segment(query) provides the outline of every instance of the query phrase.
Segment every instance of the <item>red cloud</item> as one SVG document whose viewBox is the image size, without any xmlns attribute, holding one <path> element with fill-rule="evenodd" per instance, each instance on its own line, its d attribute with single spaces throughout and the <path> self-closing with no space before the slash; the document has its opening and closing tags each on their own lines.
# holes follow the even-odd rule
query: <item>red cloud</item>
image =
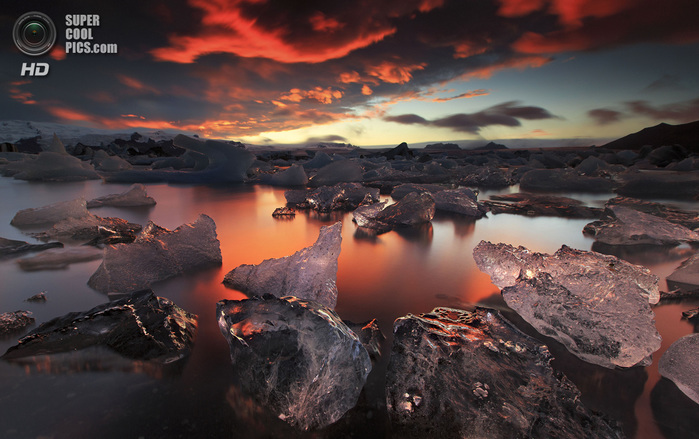
<svg viewBox="0 0 699 439">
<path fill-rule="evenodd" d="M 125 75 L 121 74 L 117 76 L 118 80 L 123 84 L 132 89 L 139 92 L 145 92 L 154 94 L 158 95 L 161 94 L 160 90 L 154 87 L 145 84 L 139 80 L 135 78 Z"/>
<path fill-rule="evenodd" d="M 427 64 L 425 63 L 406 65 L 400 65 L 396 63 L 388 61 L 385 61 L 377 65 L 369 66 L 366 69 L 368 75 L 375 77 L 386 83 L 401 84 L 409 82 L 412 78 L 412 72 L 416 70 L 423 70 Z"/>
<path fill-rule="evenodd" d="M 524 56 L 526 57 L 513 58 L 500 62 L 495 63 L 481 68 L 475 69 L 460 76 L 459 79 L 468 80 L 473 78 L 488 79 L 493 76 L 497 71 L 513 68 L 521 69 L 541 67 L 552 60 L 550 58 L 539 56 Z"/>
<path fill-rule="evenodd" d="M 309 21 L 314 31 L 319 32 L 332 32 L 342 28 L 346 25 L 334 18 L 330 18 L 326 17 L 323 13 L 319 11 L 310 17 Z"/>
<path fill-rule="evenodd" d="M 19 88 L 23 85 L 29 84 L 32 82 L 29 80 L 18 80 L 10 83 L 9 93 L 9 97 L 23 104 L 32 105 L 37 103 L 32 93 L 27 91 L 23 91 Z"/>
<path fill-rule="evenodd" d="M 501 5 L 498 14 L 507 17 L 516 17 L 526 15 L 535 11 L 542 9 L 545 3 L 545 0 L 500 0 Z"/>
<path fill-rule="evenodd" d="M 480 89 L 474 90 L 459 94 L 455 96 L 444 98 L 434 98 L 433 101 L 436 102 L 444 102 L 454 100 L 456 99 L 469 98 L 480 96 L 488 95 L 491 93 L 487 90 Z"/>
<path fill-rule="evenodd" d="M 293 102 L 300 102 L 304 99 L 310 99 L 325 104 L 332 104 L 333 99 L 338 100 L 343 97 L 343 92 L 339 90 L 333 90 L 329 87 L 325 89 L 321 87 L 316 87 L 310 90 L 291 89 L 288 93 L 284 94 L 280 97 L 281 100 L 285 100 Z"/>
</svg>

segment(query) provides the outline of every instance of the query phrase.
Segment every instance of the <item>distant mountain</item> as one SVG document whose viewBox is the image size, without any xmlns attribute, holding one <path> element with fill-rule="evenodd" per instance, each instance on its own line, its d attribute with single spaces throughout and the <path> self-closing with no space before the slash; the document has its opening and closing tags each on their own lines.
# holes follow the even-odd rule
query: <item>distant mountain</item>
<svg viewBox="0 0 699 439">
<path fill-rule="evenodd" d="M 658 146 L 679 144 L 692 151 L 699 151 L 699 120 L 685 124 L 677 125 L 672 125 L 664 123 L 651 127 L 645 128 L 638 132 L 626 136 L 603 145 L 604 148 L 637 150 L 646 145 Z"/>
<path fill-rule="evenodd" d="M 498 150 L 509 149 L 508 147 L 502 144 L 499 144 L 491 141 L 487 144 L 476 148 L 473 148 L 473 150 L 487 150 L 485 151 L 494 150 Z"/>
</svg>

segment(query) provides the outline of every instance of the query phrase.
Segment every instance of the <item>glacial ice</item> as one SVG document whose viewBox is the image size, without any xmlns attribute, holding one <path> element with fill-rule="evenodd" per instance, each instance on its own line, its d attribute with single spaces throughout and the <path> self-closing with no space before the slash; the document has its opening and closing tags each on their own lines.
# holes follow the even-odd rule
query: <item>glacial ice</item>
<svg viewBox="0 0 699 439">
<path fill-rule="evenodd" d="M 309 181 L 310 187 L 331 186 L 339 183 L 348 182 L 358 182 L 362 181 L 363 171 L 361 167 L 356 161 L 347 159 L 349 160 L 343 160 L 335 161 L 319 169 L 315 176 L 313 176 Z"/>
<path fill-rule="evenodd" d="M 100 177 L 90 164 L 70 155 L 49 151 L 45 151 L 38 154 L 38 156 L 28 155 L 21 161 L 17 161 L 11 162 L 4 167 L 3 172 L 4 175 L 12 176 L 16 179 L 34 181 L 78 181 L 92 179 L 99 179 Z"/>
<path fill-rule="evenodd" d="M 326 213 L 339 210 L 351 210 L 355 209 L 362 204 L 371 204 L 379 201 L 379 189 L 366 187 L 359 183 L 340 183 L 333 186 L 323 186 L 309 191 L 301 190 L 293 190 L 284 192 L 288 203 L 298 208 L 309 208 L 322 213 Z"/>
<path fill-rule="evenodd" d="M 252 397 L 258 406 L 270 411 L 288 423 L 302 430 L 322 428 L 335 422 L 355 405 L 371 368 L 370 358 L 359 339 L 332 310 L 315 302 L 292 297 L 278 298 L 267 296 L 238 301 L 224 300 L 217 303 L 216 312 L 220 329 L 230 346 L 231 360 L 243 391 Z"/>
<path fill-rule="evenodd" d="M 321 168 L 331 163 L 332 163 L 332 159 L 329 155 L 324 152 L 320 151 L 321 152 L 317 152 L 313 158 L 307 162 L 302 165 L 306 169 L 316 169 Z"/>
<path fill-rule="evenodd" d="M 699 404 L 699 363 L 696 358 L 699 358 L 699 334 L 694 333 L 682 337 L 673 343 L 667 350 L 660 359 L 658 367 L 660 374 L 664 377 L 673 381 L 679 389 L 696 403 Z"/>
<path fill-rule="evenodd" d="M 122 242 L 132 242 L 135 238 L 137 233 L 142 229 L 141 225 L 129 222 L 120 218 L 110 217 L 101 217 L 91 214 L 87 216 L 76 218 L 70 217 L 56 223 L 49 229 L 43 232 L 35 233 L 31 233 L 31 236 L 43 241 L 56 240 L 69 240 L 86 242 L 92 245 L 112 244 Z"/>
<path fill-rule="evenodd" d="M 93 165 L 97 170 L 107 172 L 117 172 L 132 169 L 132 166 L 129 162 L 118 156 L 110 156 L 105 150 L 99 150 L 95 152 L 92 161 Z"/>
<path fill-rule="evenodd" d="M 611 205 L 605 209 L 602 219 L 586 225 L 583 233 L 593 236 L 596 241 L 608 245 L 677 245 L 683 242 L 699 242 L 699 234 L 681 225 L 672 223 L 660 217 L 629 208 L 621 205 Z"/>
<path fill-rule="evenodd" d="M 683 262 L 675 271 L 666 278 L 669 288 L 679 287 L 689 291 L 699 289 L 699 253 L 697 253 Z"/>
<path fill-rule="evenodd" d="M 446 187 L 434 184 L 423 184 L 406 183 L 396 186 L 391 192 L 391 196 L 395 201 L 399 200 L 403 198 L 408 194 L 413 192 L 418 193 L 428 192 L 433 195 L 437 193 L 446 189 Z"/>
<path fill-rule="evenodd" d="M 302 166 L 297 164 L 295 164 L 287 169 L 271 175 L 269 174 L 262 174 L 260 177 L 260 183 L 276 186 L 288 187 L 297 186 L 305 186 L 308 182 L 308 178 Z"/>
<path fill-rule="evenodd" d="M 94 208 L 106 206 L 121 207 L 127 207 L 150 206 L 155 205 L 156 201 L 152 197 L 148 196 L 144 185 L 136 183 L 132 185 L 125 191 L 119 194 L 111 194 L 93 199 L 87 202 L 87 208 Z"/>
<path fill-rule="evenodd" d="M 0 313 L 0 336 L 3 336 L 21 330 L 35 322 L 35 319 L 31 315 L 32 313 L 28 311 L 16 311 L 10 312 Z"/>
<path fill-rule="evenodd" d="M 601 217 L 603 209 L 585 206 L 581 201 L 572 198 L 538 194 L 524 193 L 514 193 L 516 194 L 491 195 L 489 200 L 483 203 L 495 214 L 505 213 L 532 216 L 538 215 L 545 216 L 557 216 L 567 218 L 582 218 L 597 219 Z"/>
<path fill-rule="evenodd" d="M 103 251 L 91 246 L 79 246 L 60 249 L 51 249 L 30 257 L 18 259 L 17 262 L 20 268 L 25 271 L 51 270 L 67 268 L 72 263 L 86 262 L 96 260 L 102 258 Z"/>
<path fill-rule="evenodd" d="M 435 204 L 436 210 L 460 214 L 474 218 L 481 218 L 486 215 L 487 209 L 482 203 L 478 203 L 475 195 L 470 189 L 464 188 L 450 189 L 437 192 L 432 194 Z"/>
<path fill-rule="evenodd" d="M 73 312 L 46 322 L 19 340 L 18 344 L 9 348 L 2 358 L 10 360 L 39 355 L 47 355 L 83 349 L 98 345 L 105 346 L 125 357 L 138 360 L 150 360 L 163 363 L 170 363 L 188 356 L 191 350 L 196 332 L 197 316 L 181 309 L 166 298 L 158 297 L 150 290 L 141 290 L 125 298 L 99 305 L 85 312 Z"/>
<path fill-rule="evenodd" d="M 395 320 L 393 345 L 386 378 L 387 407 L 396 437 L 424 438 L 428 437 L 453 438 L 622 438 L 623 434 L 582 404 L 579 391 L 572 382 L 549 366 L 551 356 L 547 347 L 516 329 L 495 310 L 478 307 L 472 312 L 448 308 L 435 308 L 430 314 L 410 315 Z"/>
<path fill-rule="evenodd" d="M 313 300 L 331 309 L 335 307 L 338 292 L 336 287 L 337 263 L 341 248 L 341 235 L 342 223 L 338 222 L 330 226 L 322 226 L 317 240 L 312 246 L 303 249 L 289 256 L 275 259 L 268 259 L 256 265 L 240 265 L 225 275 L 223 283 L 227 287 L 239 290 L 251 296 L 262 296 L 267 293 L 277 297 L 293 295 L 305 300 Z"/>
<path fill-rule="evenodd" d="M 104 258 L 102 263 L 88 281 L 89 286 L 104 293 L 122 293 L 148 287 L 151 283 L 169 278 L 193 270 L 222 264 L 220 245 L 216 233 L 216 226 L 212 218 L 202 214 L 192 223 L 182 225 L 173 231 L 158 226 L 151 222 L 145 227 L 132 243 L 111 245 L 107 246 L 104 251 Z"/>
<path fill-rule="evenodd" d="M 18 211 L 12 219 L 10 224 L 16 227 L 34 227 L 39 226 L 52 225 L 69 218 L 81 218 L 91 215 L 86 207 L 86 202 L 84 198 L 79 198 L 72 200 L 60 202 L 37 208 L 29 208 Z"/>
<path fill-rule="evenodd" d="M 234 145 L 212 140 L 200 141 L 180 134 L 176 136 L 173 142 L 175 146 L 203 155 L 207 165 L 203 169 L 199 166 L 195 166 L 194 170 L 138 170 L 134 169 L 115 173 L 104 178 L 109 182 L 162 182 L 185 183 L 239 183 L 244 181 L 247 176 L 247 170 L 254 161 L 256 157 L 247 150 Z"/>
<path fill-rule="evenodd" d="M 24 241 L 12 240 L 0 237 L 0 258 L 8 257 L 29 252 L 42 251 L 54 248 L 64 247 L 63 244 L 59 242 L 53 242 L 45 244 L 30 244 Z"/>
<path fill-rule="evenodd" d="M 654 315 L 650 305 L 659 302 L 658 279 L 648 269 L 630 264 L 613 256 L 577 250 L 564 246 L 552 255 L 532 252 L 523 247 L 516 248 L 506 244 L 493 244 L 483 241 L 474 250 L 474 258 L 478 267 L 490 276 L 494 284 L 500 288 L 506 303 L 543 335 L 554 338 L 582 360 L 609 368 L 645 365 L 650 355 L 660 347 L 661 338 L 655 326 Z"/>
<path fill-rule="evenodd" d="M 369 228 L 381 233 L 400 227 L 405 227 L 416 226 L 428 223 L 433 219 L 435 211 L 435 201 L 429 193 L 419 193 L 411 192 L 403 198 L 395 203 L 387 206 L 380 210 L 374 205 L 365 206 L 361 206 L 353 212 L 353 218 L 359 226 Z"/>
</svg>

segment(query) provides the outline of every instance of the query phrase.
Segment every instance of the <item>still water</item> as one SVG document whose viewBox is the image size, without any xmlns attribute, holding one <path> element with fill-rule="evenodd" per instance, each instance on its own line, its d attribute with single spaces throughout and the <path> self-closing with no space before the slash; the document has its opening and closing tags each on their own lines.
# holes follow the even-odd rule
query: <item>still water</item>
<svg viewBox="0 0 699 439">
<path fill-rule="evenodd" d="M 501 214 L 474 221 L 450 215 L 437 215 L 431 226 L 407 232 L 391 232 L 373 239 L 359 236 L 348 212 L 327 217 L 301 213 L 291 220 L 271 218 L 272 210 L 285 204 L 283 190 L 262 186 L 209 187 L 149 185 L 146 190 L 159 204 L 148 208 L 103 208 L 91 210 L 99 216 L 114 216 L 145 225 L 149 220 L 170 229 L 195 220 L 201 212 L 215 219 L 223 256 L 222 267 L 188 275 L 154 285 L 155 294 L 169 298 L 182 308 L 199 315 L 198 335 L 191 357 L 181 367 L 160 369 L 146 365 L 107 359 L 99 350 L 74 356 L 67 355 L 26 367 L 0 361 L 0 438 L 77 437 L 151 438 L 156 437 L 268 437 L 297 435 L 282 422 L 268 418 L 235 391 L 227 343 L 220 333 L 215 318 L 215 303 L 222 299 L 239 299 L 245 296 L 222 285 L 223 276 L 237 266 L 288 255 L 315 242 L 320 226 L 342 221 L 342 246 L 337 277 L 339 295 L 336 310 L 343 319 L 359 322 L 376 318 L 386 338 L 383 360 L 376 365 L 365 389 L 369 410 L 338 427 L 306 437 L 390 437 L 390 427 L 382 410 L 383 378 L 391 342 L 392 322 L 403 314 L 428 312 L 437 306 L 464 307 L 478 302 L 501 309 L 512 319 L 497 289 L 475 265 L 471 250 L 482 240 L 522 245 L 536 251 L 552 253 L 563 244 L 589 251 L 593 242 L 580 233 L 587 221 L 545 217 L 533 218 Z M 695 329 L 681 318 L 681 311 L 698 306 L 688 302 L 655 307 L 657 325 L 664 341 L 651 366 L 623 371 L 613 371 L 586 364 L 569 355 L 554 342 L 547 340 L 556 359 L 553 363 L 580 387 L 585 404 L 623 422 L 627 437 L 643 439 L 679 437 L 673 430 L 679 422 L 696 422 L 697 408 L 658 376 L 657 361 L 673 341 Z M 31 311 L 38 324 L 71 311 L 83 311 L 108 300 L 106 296 L 90 289 L 86 283 L 100 261 L 73 264 L 66 270 L 23 272 L 12 259 L 0 261 L 0 312 L 24 309 Z M 94 181 L 71 183 L 28 183 L 0 177 L 0 237 L 34 241 L 9 224 L 16 211 L 80 197 L 90 198 L 124 191 L 127 186 Z M 624 254 L 629 261 L 644 264 L 661 278 L 661 289 L 666 290 L 664 280 L 688 255 L 689 249 Z M 602 206 L 608 196 L 577 196 L 591 205 Z M 47 303 L 30 303 L 23 300 L 41 291 L 46 291 Z M 0 353 L 16 342 L 16 336 L 0 339 Z M 494 192 L 482 192 L 481 200 Z"/>
</svg>

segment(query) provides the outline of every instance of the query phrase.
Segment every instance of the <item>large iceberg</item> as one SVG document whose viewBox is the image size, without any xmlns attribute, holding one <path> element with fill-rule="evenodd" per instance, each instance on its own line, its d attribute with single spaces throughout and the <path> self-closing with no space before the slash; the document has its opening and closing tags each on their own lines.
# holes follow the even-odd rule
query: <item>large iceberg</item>
<svg viewBox="0 0 699 439">
<path fill-rule="evenodd" d="M 396 437 L 424 438 L 428 437 L 453 438 L 622 438 L 623 434 L 598 415 L 592 412 L 582 404 L 579 391 L 565 376 L 553 370 L 549 364 L 551 357 L 547 347 L 517 330 L 495 310 L 477 308 L 472 312 L 448 308 L 437 308 L 429 313 L 398 318 L 394 324 L 394 340 L 386 380 L 387 407 Z"/>
<path fill-rule="evenodd" d="M 309 184 L 312 187 L 329 186 L 344 182 L 357 182 L 362 181 L 363 175 L 363 171 L 360 165 L 353 160 L 341 160 L 333 162 L 325 166 L 318 170 L 317 174 L 310 179 Z"/>
<path fill-rule="evenodd" d="M 104 177 L 107 182 L 168 182 L 191 183 L 236 183 L 243 182 L 247 176 L 247 170 L 255 160 L 255 155 L 245 149 L 232 144 L 210 140 L 204 142 L 179 134 L 173 141 L 174 145 L 205 156 L 200 160 L 205 162 L 206 166 L 202 168 L 200 164 L 190 171 L 181 171 L 160 169 L 156 170 L 140 170 L 136 169 L 118 172 Z"/>
<path fill-rule="evenodd" d="M 275 173 L 271 175 L 269 174 L 262 174 L 260 177 L 260 182 L 266 184 L 277 186 L 282 186 L 286 187 L 293 186 L 305 186 L 308 182 L 308 178 L 304 169 L 301 165 L 295 164 L 287 169 Z"/>
<path fill-rule="evenodd" d="M 315 302 L 292 297 L 278 298 L 267 296 L 237 301 L 223 300 L 217 303 L 216 310 L 219 326 L 230 347 L 231 359 L 243 391 L 253 397 L 255 402 L 288 423 L 304 430 L 322 428 L 335 422 L 355 405 L 371 368 L 370 358 L 359 339 L 342 321 L 334 311 Z"/>
<path fill-rule="evenodd" d="M 19 340 L 18 344 L 9 348 L 2 358 L 9 360 L 38 355 L 46 355 L 82 349 L 98 345 L 105 346 L 128 358 L 140 360 L 150 360 L 168 363 L 184 358 L 190 353 L 196 332 L 196 315 L 187 312 L 178 307 L 166 298 L 158 297 L 150 290 L 141 290 L 128 297 L 100 305 L 84 312 L 73 312 L 46 322 Z"/>
<path fill-rule="evenodd" d="M 290 256 L 274 259 L 268 259 L 257 265 L 241 265 L 226 274 L 223 282 L 227 287 L 237 289 L 251 296 L 261 296 L 268 294 L 278 297 L 293 295 L 303 299 L 313 300 L 331 309 L 335 307 L 338 292 L 336 287 L 337 263 L 341 248 L 341 221 L 329 226 L 322 226 L 317 241 L 311 246 L 303 249 Z"/>
<path fill-rule="evenodd" d="M 222 257 L 214 220 L 202 214 L 192 223 L 183 225 L 172 231 L 158 226 L 151 222 L 145 227 L 132 243 L 111 245 L 107 246 L 104 251 L 104 260 L 88 281 L 88 286 L 105 293 L 123 293 L 147 287 L 154 282 L 166 279 L 192 270 L 222 264 Z"/>
<path fill-rule="evenodd" d="M 156 202 L 152 197 L 148 196 L 145 186 L 137 183 L 132 185 L 125 191 L 119 194 L 111 194 L 93 199 L 87 202 L 87 208 L 93 208 L 106 206 L 121 207 L 128 207 L 151 206 L 156 204 Z"/>
<path fill-rule="evenodd" d="M 651 354 L 660 348 L 661 338 L 655 326 L 654 315 L 650 305 L 659 302 L 658 278 L 642 267 L 630 264 L 615 257 L 577 250 L 564 246 L 552 255 L 532 252 L 523 247 L 516 248 L 506 244 L 493 244 L 483 241 L 474 249 L 474 259 L 481 270 L 490 275 L 494 284 L 500 288 L 507 304 L 542 334 L 556 339 L 572 353 L 585 361 L 609 368 L 646 365 Z"/>
<path fill-rule="evenodd" d="M 15 179 L 37 181 L 76 181 L 100 178 L 91 165 L 75 157 L 62 153 L 50 151 L 45 151 L 38 154 L 38 156 L 28 155 L 21 161 L 15 161 L 8 164 L 2 170 L 4 175 L 13 176 Z"/>
</svg>

